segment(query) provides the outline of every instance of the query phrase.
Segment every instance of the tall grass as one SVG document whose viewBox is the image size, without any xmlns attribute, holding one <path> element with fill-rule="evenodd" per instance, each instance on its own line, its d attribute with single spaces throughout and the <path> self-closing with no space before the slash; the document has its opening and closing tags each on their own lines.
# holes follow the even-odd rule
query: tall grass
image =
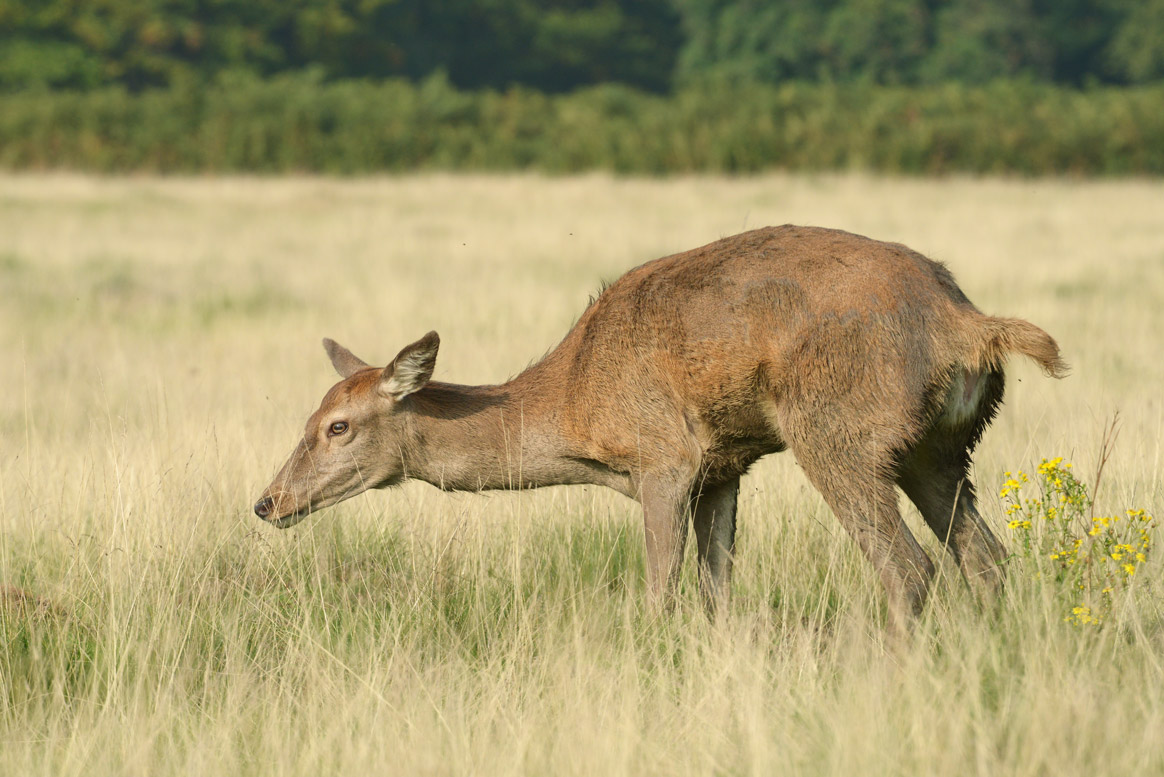
<svg viewBox="0 0 1164 777">
<path fill-rule="evenodd" d="M 1098 630 L 1064 623 L 1061 600 L 1043 582 L 1015 567 L 997 609 L 979 611 L 946 560 L 912 647 L 885 650 L 877 579 L 787 455 L 764 462 L 744 480 L 735 597 L 726 619 L 712 627 L 701 614 L 690 560 L 676 614 L 660 619 L 643 606 L 641 518 L 635 505 L 597 487 L 554 488 L 525 494 L 447 495 L 417 483 L 351 500 L 283 533 L 260 524 L 248 508 L 294 441 L 303 419 L 335 379 L 317 340 L 327 334 L 377 363 L 430 327 L 443 334 L 437 378 L 467 382 L 501 381 L 558 341 L 598 283 L 643 260 L 763 223 L 822 223 L 907 243 L 948 263 L 983 310 L 1027 317 L 1056 334 L 1075 370 L 1066 382 L 1047 381 L 1025 363 L 1012 365 L 1008 400 L 976 459 L 984 512 L 1004 537 L 1007 506 L 994 496 L 1006 470 L 1033 469 L 1044 455 L 1069 455 L 1082 478 L 1095 469 L 1107 419 L 1118 408 L 1124 423 L 1097 497 L 1103 514 L 1135 505 L 1161 515 L 1160 410 L 1164 188 L 1149 182 L 904 181 L 856 177 L 640 180 L 440 176 L 343 182 L 315 179 L 105 179 L 55 176 L 0 178 L 0 586 L 0 774 L 398 774 L 1151 773 L 1164 768 L 1160 562 L 1154 555 L 1133 577 L 1133 597 Z M 936 561 L 944 555 L 910 510 L 907 518 Z"/>
</svg>

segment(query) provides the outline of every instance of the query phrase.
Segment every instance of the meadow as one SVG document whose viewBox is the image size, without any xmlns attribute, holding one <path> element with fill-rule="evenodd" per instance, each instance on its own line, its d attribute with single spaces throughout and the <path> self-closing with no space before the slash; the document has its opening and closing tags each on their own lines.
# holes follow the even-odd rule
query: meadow
<svg viewBox="0 0 1164 777">
<path fill-rule="evenodd" d="M 733 603 L 714 626 L 701 614 L 690 548 L 677 612 L 661 619 L 644 604 L 641 515 L 636 504 L 598 487 L 561 487 L 527 493 L 445 494 L 421 483 L 357 497 L 283 532 L 262 524 L 250 510 L 335 376 L 319 341 L 328 335 L 375 364 L 432 328 L 443 337 L 436 379 L 467 383 L 501 382 L 556 345 L 598 287 L 638 263 L 757 226 L 792 222 L 832 226 L 906 244 L 949 265 L 970 298 L 985 312 L 1025 317 L 1056 336 L 1074 373 L 1057 382 L 1023 361 L 1010 365 L 1007 401 L 975 457 L 983 515 L 1013 548 L 1000 487 L 1009 473 L 1061 455 L 1094 484 L 1105 431 L 1116 418 L 1119 432 L 1103 470 L 1095 509 L 1110 514 L 1137 507 L 1164 518 L 1164 218 L 1164 183 L 1151 180 L 900 179 L 852 175 L 667 178 L 426 175 L 364 178 L 181 178 L 2 174 L 0 186 L 0 775 L 274 774 L 677 775 L 1123 774 L 1164 772 L 1164 600 L 1159 556 L 1144 564 L 1102 628 L 1069 623 L 1051 584 L 1016 562 L 997 607 L 977 608 L 951 563 L 945 563 L 910 646 L 886 647 L 883 598 L 876 577 L 787 453 L 764 460 L 743 480 Z M 903 499 L 907 519 L 935 561 L 946 561 L 941 546 Z"/>
</svg>

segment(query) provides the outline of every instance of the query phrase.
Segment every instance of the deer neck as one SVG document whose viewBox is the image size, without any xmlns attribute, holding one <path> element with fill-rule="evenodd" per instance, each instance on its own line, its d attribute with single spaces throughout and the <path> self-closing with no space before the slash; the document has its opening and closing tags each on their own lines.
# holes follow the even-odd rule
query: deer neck
<svg viewBox="0 0 1164 777">
<path fill-rule="evenodd" d="M 535 382 L 519 376 L 508 383 L 494 386 L 466 386 L 434 382 L 412 396 L 410 439 L 402 451 L 407 476 L 420 479 L 446 490 L 520 489 L 565 483 L 594 482 L 571 455 L 571 446 L 561 432 L 556 404 Z"/>
</svg>

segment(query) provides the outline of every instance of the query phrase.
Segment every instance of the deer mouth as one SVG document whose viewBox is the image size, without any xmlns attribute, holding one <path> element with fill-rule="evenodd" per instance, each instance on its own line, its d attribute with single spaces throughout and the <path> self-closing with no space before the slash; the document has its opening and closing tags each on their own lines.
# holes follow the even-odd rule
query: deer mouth
<svg viewBox="0 0 1164 777">
<path fill-rule="evenodd" d="M 264 519 L 274 527 L 280 529 L 286 529 L 299 523 L 313 511 L 310 507 L 298 511 L 281 517 L 275 518 Z"/>
<path fill-rule="evenodd" d="M 366 491 L 370 488 L 384 488 L 403 481 L 403 475 L 390 476 L 379 482 L 367 480 L 358 469 L 345 481 L 324 483 L 318 489 L 296 489 L 297 483 L 293 481 L 290 488 L 278 484 L 285 481 L 278 479 L 270 485 L 253 507 L 254 513 L 266 522 L 280 529 L 288 528 L 300 522 L 311 513 L 320 511 Z"/>
<path fill-rule="evenodd" d="M 300 522 L 310 514 L 321 510 L 362 492 L 364 488 L 349 487 L 338 494 L 310 500 L 298 507 L 294 507 L 295 501 L 289 492 L 277 492 L 275 496 L 263 496 L 254 506 L 254 511 L 257 516 L 278 529 L 288 528 Z M 279 510 L 285 506 L 295 508 L 285 511 Z"/>
<path fill-rule="evenodd" d="M 310 503 L 289 512 L 282 513 L 278 510 L 285 494 L 281 493 L 274 497 L 264 495 L 254 506 L 254 511 L 257 516 L 266 522 L 278 528 L 283 529 L 294 525 L 299 522 L 315 509 Z"/>
</svg>

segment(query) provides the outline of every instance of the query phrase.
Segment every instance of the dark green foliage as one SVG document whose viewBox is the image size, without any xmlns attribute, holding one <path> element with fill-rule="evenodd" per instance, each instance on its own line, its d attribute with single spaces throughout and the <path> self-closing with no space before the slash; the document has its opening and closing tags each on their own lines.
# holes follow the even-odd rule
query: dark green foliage
<svg viewBox="0 0 1164 777">
<path fill-rule="evenodd" d="M 1033 0 L 956 0 L 942 6 L 934 16 L 935 46 L 920 77 L 928 81 L 960 80 L 972 83 L 984 83 L 995 79 L 1018 76 L 1042 80 L 1050 79 L 1052 71 L 1052 50 L 1037 28 Z"/>
<path fill-rule="evenodd" d="M 0 0 L 0 90 L 93 87 L 118 84 L 132 91 L 214 80 L 225 73 L 243 72 L 264 77 L 314 67 L 327 79 L 403 77 L 415 81 L 442 71 L 458 88 L 504 88 L 521 85 L 553 93 L 611 81 L 657 92 L 707 79 L 775 83 L 790 80 L 924 84 L 954 80 L 976 84 L 1015 75 L 1061 83 L 1140 83 L 1164 77 L 1164 0 L 665 0 L 295 0 L 4 0 Z"/>
<path fill-rule="evenodd" d="M 441 70 L 462 88 L 503 87 L 519 83 L 552 92 L 605 81 L 618 81 L 657 91 L 668 89 L 680 39 L 678 17 L 669 0 L 302 0 L 100 0 L 83 4 L 70 0 L 0 0 L 0 89 L 43 87 L 86 88 L 102 84 L 121 84 L 132 90 L 208 80 L 232 70 L 267 76 L 312 66 L 329 78 L 424 77 Z"/>
<path fill-rule="evenodd" d="M 1017 76 L 1078 86 L 1091 82 L 1142 83 L 1164 75 L 1164 4 L 1159 0 L 853 0 L 784 0 L 774 3 L 757 0 L 673 0 L 682 13 L 687 40 L 680 53 L 677 77 L 681 83 L 723 78 L 776 83 L 789 79 L 896 84 L 926 84 L 950 81 L 983 84 L 999 78 Z"/>
<path fill-rule="evenodd" d="M 754 0 L 750 2 L 726 0 L 675 0 L 681 10 L 687 40 L 680 54 L 678 76 L 682 81 L 707 80 L 749 81 L 760 80 L 778 81 L 790 78 L 810 78 L 825 72 L 826 54 L 823 39 L 829 9 L 836 4 L 829 1 L 799 0 L 777 3 Z"/>
<path fill-rule="evenodd" d="M 75 168 L 98 171 L 314 171 L 336 173 L 430 169 L 664 172 L 856 168 L 899 172 L 1160 173 L 1164 90 L 1151 84 L 1164 78 L 1164 0 L 443 0 L 6 0 L 0 0 L 0 167 Z"/>
<path fill-rule="evenodd" d="M 414 85 L 402 80 L 326 82 L 312 72 L 266 79 L 231 77 L 205 89 L 184 87 L 133 94 L 118 86 L 81 93 L 27 93 L 0 98 L 0 166 L 12 169 L 71 168 L 98 171 L 314 172 L 349 173 L 427 169 L 488 170 L 533 169 L 558 173 L 602 169 L 623 173 L 753 172 L 774 168 L 795 170 L 862 169 L 905 173 L 1164 174 L 1164 87 L 1066 89 L 1029 82 L 996 82 L 983 87 L 948 85 L 922 88 L 801 84 L 692 87 L 665 98 L 614 85 L 595 87 L 558 97 L 524 90 L 461 92 L 439 76 Z"/>
<path fill-rule="evenodd" d="M 1135 83 L 1164 78 L 1164 0 L 1140 0 L 1131 5 L 1129 12 L 1117 31 L 1108 51 L 1112 68 L 1128 80 Z"/>
</svg>

